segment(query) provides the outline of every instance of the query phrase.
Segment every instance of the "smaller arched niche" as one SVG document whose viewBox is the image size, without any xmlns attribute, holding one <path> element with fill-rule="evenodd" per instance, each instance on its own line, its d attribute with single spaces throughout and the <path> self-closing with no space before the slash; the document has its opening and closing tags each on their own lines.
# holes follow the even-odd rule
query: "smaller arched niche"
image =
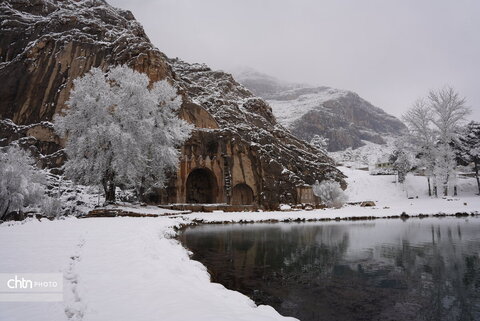
<svg viewBox="0 0 480 321">
<path fill-rule="evenodd" d="M 208 169 L 204 168 L 197 168 L 192 171 L 189 175 L 186 182 L 186 203 L 197 203 L 204 204 L 215 203 L 217 196 L 217 186 L 215 176 L 213 172 Z"/>
<path fill-rule="evenodd" d="M 232 193 L 232 205 L 252 205 L 254 202 L 254 194 L 252 189 L 248 185 L 244 183 L 241 183 L 234 186 Z"/>
</svg>

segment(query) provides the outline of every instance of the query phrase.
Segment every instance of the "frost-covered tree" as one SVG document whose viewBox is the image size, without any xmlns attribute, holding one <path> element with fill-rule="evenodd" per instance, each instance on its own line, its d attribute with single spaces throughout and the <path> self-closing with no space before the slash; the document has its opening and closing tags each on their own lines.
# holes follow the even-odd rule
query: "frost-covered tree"
<svg viewBox="0 0 480 321">
<path fill-rule="evenodd" d="M 407 152 L 404 150 L 394 150 L 390 156 L 389 159 L 392 163 L 393 165 L 393 169 L 397 172 L 398 180 L 399 183 L 404 183 L 406 178 L 407 173 L 411 170 L 412 166 L 412 164 L 409 157 Z"/>
<path fill-rule="evenodd" d="M 411 153 L 412 147 L 408 144 L 408 140 L 403 137 L 399 137 L 401 138 L 396 139 L 394 143 L 394 148 L 393 152 L 389 155 L 389 160 L 393 165 L 393 169 L 397 172 L 398 182 L 400 183 L 404 183 L 406 178 L 407 173 L 412 169 Z"/>
<path fill-rule="evenodd" d="M 5 218 L 7 214 L 17 211 L 21 211 L 30 206 L 35 206 L 41 203 L 44 198 L 44 186 L 46 179 L 45 174 L 34 166 L 34 160 L 23 150 L 15 146 L 11 146 L 0 151 L 0 219 Z"/>
<path fill-rule="evenodd" d="M 437 157 L 435 163 L 434 176 L 436 180 L 435 186 L 442 186 L 443 190 L 444 196 L 448 196 L 448 184 L 451 183 L 456 183 L 456 176 L 457 178 L 456 167 L 457 165 L 455 153 L 453 149 L 450 145 L 442 144 L 438 144 L 436 149 L 437 153 L 436 152 Z M 456 195 L 456 186 L 454 189 L 454 195 Z"/>
<path fill-rule="evenodd" d="M 329 141 L 329 139 L 322 136 L 316 134 L 316 135 L 313 136 L 310 142 L 311 146 L 312 145 L 319 150 L 324 153 L 327 153 L 327 149 Z"/>
<path fill-rule="evenodd" d="M 343 206 L 347 202 L 348 198 L 346 194 L 342 189 L 339 183 L 335 181 L 331 180 L 325 180 L 320 183 L 317 180 L 313 186 L 313 193 L 318 197 L 319 197 L 323 204 L 324 204 L 328 207 L 333 207 L 338 208 Z"/>
<path fill-rule="evenodd" d="M 437 152 L 436 171 L 437 177 L 443 177 L 439 182 L 443 187 L 443 195 L 448 196 L 448 185 L 450 180 L 456 178 L 456 164 L 454 151 L 451 145 L 458 139 L 461 126 L 471 111 L 466 105 L 466 99 L 462 97 L 451 87 L 446 87 L 442 89 L 430 91 L 428 97 L 431 110 L 433 115 L 432 120 L 438 138 L 437 147 Z"/>
<path fill-rule="evenodd" d="M 462 125 L 466 118 L 472 111 L 466 106 L 466 99 L 462 97 L 451 87 L 446 87 L 442 89 L 430 91 L 428 96 L 429 104 L 433 114 L 432 121 L 435 126 L 440 142 L 448 144 L 457 137 Z"/>
<path fill-rule="evenodd" d="M 464 131 L 460 137 L 458 147 L 461 158 L 467 162 L 473 162 L 474 166 L 475 176 L 476 177 L 479 194 L 480 196 L 480 181 L 479 177 L 480 159 L 480 122 L 471 121 L 466 127 Z"/>
<path fill-rule="evenodd" d="M 118 66 L 105 73 L 99 69 L 94 68 L 84 76 L 74 81 L 74 88 L 67 103 L 68 107 L 63 116 L 55 117 L 55 129 L 67 139 L 65 150 L 68 156 L 65 166 L 65 174 L 76 182 L 81 184 L 103 186 L 107 202 L 115 202 L 115 190 L 117 186 L 134 187 L 140 193 L 153 186 L 162 186 L 165 180 L 166 171 L 174 169 L 177 165 L 179 154 L 178 146 L 190 136 L 191 126 L 177 117 L 176 113 L 181 104 L 181 98 L 176 91 L 166 80 L 157 82 L 150 86 L 148 77 L 125 66 Z"/>
<path fill-rule="evenodd" d="M 420 164 L 418 165 L 425 167 L 425 175 L 427 176 L 428 192 L 430 197 L 432 194 L 432 190 L 431 181 L 434 174 L 436 156 L 435 149 L 435 144 L 436 136 L 433 129 L 432 118 L 432 112 L 425 99 L 418 99 L 413 105 L 411 109 L 406 112 L 402 117 L 409 130 L 409 138 L 411 143 L 410 145 L 414 147 L 414 152 L 420 160 Z"/>
<path fill-rule="evenodd" d="M 446 87 L 442 89 L 430 91 L 426 99 L 419 99 L 409 111 L 405 114 L 403 118 L 410 131 L 410 135 L 413 144 L 417 145 L 417 153 L 423 162 L 426 169 L 426 174 L 428 178 L 429 190 L 429 195 L 431 195 L 430 180 L 433 176 L 434 188 L 434 194 L 437 195 L 437 187 L 442 185 L 444 196 L 448 195 L 448 188 L 449 182 L 454 181 L 456 177 L 456 164 L 452 145 L 458 138 L 459 134 L 459 130 L 470 110 L 466 105 L 466 100 L 459 95 L 452 87 Z M 456 193 L 456 187 L 453 192 Z"/>
</svg>

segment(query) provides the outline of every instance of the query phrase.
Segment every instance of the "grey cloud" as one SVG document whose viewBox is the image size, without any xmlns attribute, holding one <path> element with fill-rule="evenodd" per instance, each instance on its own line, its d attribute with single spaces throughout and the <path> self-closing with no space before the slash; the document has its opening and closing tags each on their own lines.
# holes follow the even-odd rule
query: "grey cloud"
<svg viewBox="0 0 480 321">
<path fill-rule="evenodd" d="M 400 1 L 370 0 L 326 0 L 321 1 L 305 0 L 140 0 L 110 0 L 111 5 L 131 10 L 144 26 L 150 38 L 159 49 L 172 57 L 178 57 L 190 62 L 204 62 L 214 68 L 227 70 L 240 66 L 247 66 L 288 81 L 330 86 L 355 91 L 374 104 L 397 116 L 401 115 L 417 97 L 425 95 L 429 89 L 440 87 L 446 84 L 453 86 L 466 97 L 474 113 L 471 117 L 480 121 L 480 92 L 479 87 L 480 63 L 480 1 L 472 0 L 404 0 Z"/>
</svg>

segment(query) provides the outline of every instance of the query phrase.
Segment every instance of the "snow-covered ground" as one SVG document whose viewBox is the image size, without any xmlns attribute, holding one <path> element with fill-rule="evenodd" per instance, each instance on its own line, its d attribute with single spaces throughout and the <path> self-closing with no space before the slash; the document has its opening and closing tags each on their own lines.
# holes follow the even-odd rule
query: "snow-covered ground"
<svg viewBox="0 0 480 321">
<path fill-rule="evenodd" d="M 333 158 L 337 163 L 355 168 L 359 168 L 371 166 L 380 160 L 387 159 L 391 155 L 395 148 L 395 137 L 387 135 L 381 136 L 385 140 L 386 144 L 378 144 L 364 140 L 361 142 L 365 145 L 355 149 L 349 148 L 345 150 L 329 153 L 329 156 Z"/>
<path fill-rule="evenodd" d="M 185 222 L 182 218 L 122 218 L 69 219 L 52 221 L 44 220 L 0 225 L 0 258 L 0 271 L 15 273 L 64 273 L 64 302 L 0 302 L 0 321 L 38 320 L 52 321 L 59 320 L 113 320 L 117 321 L 176 320 L 276 320 L 283 319 L 273 308 L 266 306 L 257 307 L 249 298 L 237 292 L 225 289 L 222 285 L 212 283 L 204 266 L 189 259 L 188 252 L 175 240 L 168 238 L 173 232 L 173 227 Z"/>
<path fill-rule="evenodd" d="M 421 213 L 425 214 L 467 212 L 480 212 L 480 197 L 474 195 L 476 188 L 474 179 L 459 180 L 459 197 L 432 199 L 426 195 L 426 177 L 408 176 L 405 190 L 402 185 L 394 183 L 394 176 L 370 176 L 367 172 L 345 168 L 341 168 L 349 178 L 347 192 L 351 202 L 370 200 L 375 201 L 376 207 L 363 207 L 350 205 L 340 209 L 303 211 L 220 213 L 201 213 L 162 215 L 173 213 L 152 207 L 122 208 L 129 211 L 155 213 L 158 217 L 135 218 L 131 217 L 77 219 L 73 218 L 52 221 L 31 219 L 23 222 L 5 223 L 0 225 L 0 273 L 64 273 L 64 302 L 0 302 L 0 321 L 33 320 L 116 320 L 277 320 L 285 319 L 269 306 L 256 306 L 248 297 L 211 282 L 205 267 L 189 258 L 188 252 L 177 240 L 170 238 L 176 234 L 174 228 L 200 220 L 211 222 L 265 221 L 272 220 L 338 218 L 368 216 L 378 217 L 399 215 L 403 212 L 412 215 Z"/>
<path fill-rule="evenodd" d="M 124 203 L 126 204 L 110 205 L 101 208 L 103 209 L 112 210 L 116 210 L 133 213 L 141 214 L 158 215 L 156 216 L 170 215 L 182 213 L 189 213 L 189 211 L 185 211 L 181 212 L 182 211 L 168 209 L 156 206 L 150 206 L 152 205 L 144 206 L 137 206 L 131 205 Z"/>
<path fill-rule="evenodd" d="M 252 212 L 226 213 L 190 213 L 187 218 L 208 222 L 227 221 L 236 222 L 243 221 L 294 220 L 299 218 L 309 220 L 360 217 L 379 217 L 398 216 L 405 212 L 410 216 L 438 214 L 445 214 L 452 215 L 459 212 L 464 213 L 480 213 L 480 197 L 476 194 L 477 186 L 474 178 L 458 179 L 458 197 L 429 197 L 427 191 L 427 181 L 425 177 L 409 174 L 404 185 L 395 182 L 395 175 L 370 175 L 368 171 L 358 170 L 343 167 L 339 167 L 347 176 L 348 187 L 346 191 L 350 203 L 366 201 L 375 201 L 376 207 L 361 207 L 357 205 L 347 205 L 339 209 L 329 209 L 306 211 L 289 211 L 256 213 Z"/>
<path fill-rule="evenodd" d="M 343 173 L 349 177 L 347 179 L 348 187 L 346 191 L 349 197 L 349 202 L 355 202 L 368 200 L 372 200 L 377 204 L 377 208 L 389 207 L 398 211 L 398 214 L 404 211 L 408 214 L 419 214 L 417 213 L 430 214 L 441 213 L 452 214 L 456 212 L 465 212 L 480 211 L 480 197 L 474 193 L 478 192 L 477 184 L 474 178 L 458 178 L 458 196 L 440 197 L 428 197 L 427 178 L 423 176 L 416 176 L 411 173 L 408 174 L 404 184 L 396 183 L 396 177 L 393 175 L 371 175 L 366 171 L 352 169 L 344 167 L 340 167 Z"/>
</svg>

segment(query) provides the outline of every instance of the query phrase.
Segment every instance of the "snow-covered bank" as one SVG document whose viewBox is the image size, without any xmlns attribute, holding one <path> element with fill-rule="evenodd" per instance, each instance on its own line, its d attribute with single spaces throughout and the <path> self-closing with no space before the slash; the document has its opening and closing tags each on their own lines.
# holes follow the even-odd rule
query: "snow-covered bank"
<svg viewBox="0 0 480 321">
<path fill-rule="evenodd" d="M 154 218 L 103 218 L 30 221 L 21 223 L 0 225 L 0 272 L 5 272 L 64 273 L 64 302 L 50 303 L 0 302 L 0 321 L 33 320 L 116 320 L 258 320 L 274 320 L 285 319 L 272 308 L 267 306 L 256 307 L 249 298 L 237 292 L 228 290 L 221 285 L 212 283 L 204 266 L 189 259 L 187 251 L 175 240 L 168 237 L 175 233 L 172 228 L 186 222 L 181 218 L 158 217 Z"/>
<path fill-rule="evenodd" d="M 64 301 L 55 303 L 0 302 L 0 320 L 16 321 L 21 320 L 99 320 L 140 320 L 281 320 L 285 319 L 269 306 L 256 306 L 249 298 L 237 292 L 225 289 L 222 285 L 211 283 L 208 273 L 203 265 L 190 259 L 187 252 L 178 241 L 170 237 L 175 235 L 175 228 L 199 221 L 215 223 L 222 222 L 304 220 L 313 220 L 358 217 L 376 217 L 397 216 L 404 212 L 410 215 L 446 213 L 480 213 L 480 197 L 475 195 L 475 183 L 472 178 L 459 182 L 459 197 L 431 198 L 426 195 L 424 177 L 408 176 L 406 186 L 413 199 L 408 199 L 403 186 L 393 183 L 394 176 L 370 176 L 367 172 L 343 168 L 348 177 L 349 187 L 346 192 L 352 202 L 370 200 L 377 202 L 375 207 L 346 206 L 340 209 L 278 212 L 199 213 L 183 214 L 154 207 L 141 207 L 123 206 L 114 208 L 132 212 L 159 215 L 155 217 L 70 218 L 52 221 L 32 219 L 22 222 L 0 224 L 0 273 L 64 273 Z"/>
<path fill-rule="evenodd" d="M 221 213 L 217 212 L 211 213 L 194 213 L 183 216 L 186 218 L 207 223 L 224 222 L 238 222 L 279 221 L 302 219 L 309 220 L 336 219 L 371 217 L 381 218 L 386 217 L 399 216 L 404 213 L 410 216 L 442 214 L 453 215 L 457 213 L 480 214 L 480 196 L 476 195 L 476 182 L 474 178 L 458 179 L 458 196 L 452 197 L 428 197 L 426 177 L 408 175 L 405 185 L 395 183 L 395 176 L 391 175 L 371 175 L 366 171 L 341 167 L 340 169 L 348 176 L 347 180 L 348 186 L 346 192 L 351 203 L 366 201 L 374 201 L 376 206 L 370 207 L 361 207 L 357 205 L 346 205 L 339 209 L 328 208 L 309 211 L 252 212 Z"/>
</svg>

